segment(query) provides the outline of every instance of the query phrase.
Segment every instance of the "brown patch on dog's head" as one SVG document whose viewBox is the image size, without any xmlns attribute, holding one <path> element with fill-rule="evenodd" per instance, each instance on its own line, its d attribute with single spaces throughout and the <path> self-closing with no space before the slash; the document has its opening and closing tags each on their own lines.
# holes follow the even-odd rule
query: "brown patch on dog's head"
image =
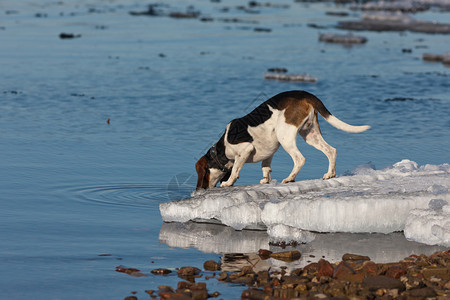
<svg viewBox="0 0 450 300">
<path fill-rule="evenodd" d="M 201 188 L 205 189 L 209 187 L 209 170 L 206 158 L 203 155 L 198 161 L 195 165 L 196 170 L 198 175 L 198 178 L 196 190 L 203 189 Z"/>
</svg>

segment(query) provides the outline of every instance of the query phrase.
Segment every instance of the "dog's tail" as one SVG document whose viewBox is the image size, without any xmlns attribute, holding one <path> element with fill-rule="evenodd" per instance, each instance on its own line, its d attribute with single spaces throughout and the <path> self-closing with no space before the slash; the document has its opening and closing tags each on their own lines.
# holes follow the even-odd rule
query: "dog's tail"
<svg viewBox="0 0 450 300">
<path fill-rule="evenodd" d="M 369 125 L 355 126 L 346 123 L 340 120 L 330 113 L 320 99 L 316 98 L 317 101 L 313 101 L 312 104 L 314 108 L 318 111 L 323 118 L 334 127 L 341 130 L 352 133 L 358 133 L 363 132 L 371 128 Z"/>
</svg>

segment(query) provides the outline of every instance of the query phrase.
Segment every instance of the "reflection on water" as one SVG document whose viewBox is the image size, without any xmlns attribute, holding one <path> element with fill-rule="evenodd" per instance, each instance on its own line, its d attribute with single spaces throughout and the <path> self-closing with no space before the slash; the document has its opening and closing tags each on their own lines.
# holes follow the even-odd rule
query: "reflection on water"
<svg viewBox="0 0 450 300">
<path fill-rule="evenodd" d="M 274 252 L 294 249 L 293 247 L 280 248 L 269 244 L 269 237 L 265 231 L 251 231 L 247 230 L 237 231 L 230 227 L 213 224 L 189 222 L 185 223 L 164 223 L 161 228 L 159 236 L 159 241 L 171 247 L 183 248 L 192 247 L 207 253 L 214 253 L 221 254 L 225 270 L 236 270 L 245 265 L 253 265 L 258 269 L 266 269 L 270 267 L 280 267 L 285 266 L 291 269 L 302 267 L 313 261 L 324 258 L 331 262 L 340 261 L 344 253 L 351 253 L 369 256 L 373 262 L 382 263 L 398 261 L 412 254 L 431 254 L 437 251 L 444 251 L 446 247 L 430 246 L 406 240 L 402 232 L 387 234 L 363 234 L 341 233 L 316 234 L 316 239 L 310 243 L 298 245 L 294 248 L 301 252 L 302 256 L 299 260 L 289 263 L 273 259 L 261 260 L 256 254 L 259 249 L 268 249 Z M 228 253 L 239 253 L 246 254 L 238 259 L 227 259 Z"/>
</svg>

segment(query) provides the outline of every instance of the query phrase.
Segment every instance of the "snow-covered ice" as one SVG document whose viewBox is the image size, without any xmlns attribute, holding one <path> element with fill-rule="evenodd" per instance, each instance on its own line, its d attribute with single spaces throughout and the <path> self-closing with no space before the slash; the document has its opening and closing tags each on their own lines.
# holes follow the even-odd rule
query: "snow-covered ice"
<svg viewBox="0 0 450 300">
<path fill-rule="evenodd" d="M 267 229 L 273 240 L 285 239 L 285 241 L 310 242 L 313 236 L 306 231 L 320 232 L 385 233 L 405 230 L 405 234 L 408 239 L 434 245 L 448 245 L 449 237 L 450 213 L 446 203 L 450 203 L 450 164 L 418 166 L 414 161 L 403 160 L 383 170 L 376 170 L 369 164 L 358 167 L 349 176 L 342 176 L 328 180 L 308 180 L 287 184 L 272 183 L 267 185 L 240 186 L 228 188 L 217 188 L 193 192 L 191 198 L 160 204 L 162 219 L 166 222 L 186 222 L 190 220 L 224 224 L 238 230 L 245 229 Z"/>
<path fill-rule="evenodd" d="M 450 206 L 448 202 L 440 199 L 434 199 L 430 201 L 428 209 L 415 209 L 411 211 L 407 219 L 404 231 L 405 237 L 411 240 L 431 245 L 441 245 L 450 247 Z"/>
</svg>

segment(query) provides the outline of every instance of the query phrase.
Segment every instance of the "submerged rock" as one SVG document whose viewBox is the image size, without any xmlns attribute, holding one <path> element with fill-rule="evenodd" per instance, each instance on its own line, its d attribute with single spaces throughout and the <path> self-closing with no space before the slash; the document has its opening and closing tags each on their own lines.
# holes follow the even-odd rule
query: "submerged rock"
<svg viewBox="0 0 450 300">
<path fill-rule="evenodd" d="M 446 65 L 450 66 L 450 52 L 448 52 L 441 55 L 440 54 L 436 54 L 424 53 L 422 57 L 424 61 L 435 62 L 441 62 L 445 65 Z"/>
<path fill-rule="evenodd" d="M 344 35 L 336 34 L 327 33 L 323 34 L 319 34 L 319 41 L 331 43 L 352 44 L 362 44 L 367 42 L 367 38 L 362 36 L 357 36 L 350 33 Z"/>
<path fill-rule="evenodd" d="M 355 254 L 351 254 L 347 253 L 343 255 L 342 260 L 345 261 L 368 261 L 371 259 L 367 256 L 364 256 Z"/>
<path fill-rule="evenodd" d="M 364 15 L 360 20 L 352 21 L 342 21 L 338 23 L 337 28 L 341 29 L 352 30 L 386 31 L 407 31 L 427 33 L 431 33 L 450 34 L 450 23 L 444 23 L 432 22 L 421 20 L 416 20 L 409 16 L 399 13 L 395 14 L 385 13 L 379 13 L 375 14 L 370 14 Z"/>
<path fill-rule="evenodd" d="M 207 261 L 206 261 L 203 266 L 205 270 L 210 271 L 216 271 L 221 269 L 221 268 L 220 264 L 215 261 L 211 260 Z"/>
<path fill-rule="evenodd" d="M 395 1 L 389 2 L 386 1 L 368 2 L 364 4 L 355 4 L 349 7 L 353 10 L 372 11 L 383 11 L 406 12 L 413 13 L 425 11 L 430 9 L 431 4 L 423 2 L 419 2 L 406 0 L 399 1 Z"/>
<path fill-rule="evenodd" d="M 272 253 L 269 255 L 271 258 L 283 261 L 288 262 L 294 261 L 300 259 L 301 255 L 301 254 L 299 251 L 295 250 L 291 251 L 281 252 L 276 253 Z"/>
<path fill-rule="evenodd" d="M 81 36 L 81 34 L 66 33 L 62 33 L 59 35 L 60 39 L 67 39 L 80 38 Z"/>
<path fill-rule="evenodd" d="M 145 274 L 140 272 L 140 270 L 135 268 L 131 268 L 120 265 L 116 267 L 116 272 L 119 272 L 127 274 L 134 277 L 144 277 L 149 276 Z"/>
</svg>

